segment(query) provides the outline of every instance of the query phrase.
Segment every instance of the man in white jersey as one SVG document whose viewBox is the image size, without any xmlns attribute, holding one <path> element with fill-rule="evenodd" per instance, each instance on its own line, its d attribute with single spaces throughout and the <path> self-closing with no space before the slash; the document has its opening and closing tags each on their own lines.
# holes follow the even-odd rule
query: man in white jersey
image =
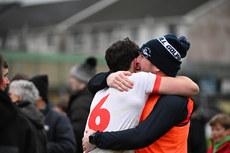
<svg viewBox="0 0 230 153">
<path fill-rule="evenodd" d="M 97 92 L 92 102 L 90 112 L 86 126 L 86 130 L 89 129 L 96 131 L 117 131 L 126 129 L 134 127 L 139 123 L 140 116 L 143 108 L 150 94 L 172 94 L 192 96 L 191 93 L 195 89 L 197 88 L 197 85 L 189 79 L 185 77 L 180 77 L 176 78 L 170 77 L 161 77 L 151 73 L 141 72 L 132 74 L 129 78 L 135 83 L 132 89 L 126 92 L 121 92 L 114 88 L 106 88 Z M 136 58 L 139 54 L 139 47 L 133 42 L 127 38 L 122 41 L 118 41 L 106 50 L 106 56 L 105 56 L 107 64 L 110 70 L 114 71 L 123 70 L 125 71 L 128 70 L 132 73 L 134 72 L 134 67 L 136 64 Z M 104 150 L 97 148 L 91 152 L 116 152 L 118 151 Z M 123 151 L 126 152 L 135 152 L 131 150 L 132 151 Z M 178 87 L 179 91 L 174 87 Z M 181 90 L 182 87 L 185 90 Z"/>
</svg>

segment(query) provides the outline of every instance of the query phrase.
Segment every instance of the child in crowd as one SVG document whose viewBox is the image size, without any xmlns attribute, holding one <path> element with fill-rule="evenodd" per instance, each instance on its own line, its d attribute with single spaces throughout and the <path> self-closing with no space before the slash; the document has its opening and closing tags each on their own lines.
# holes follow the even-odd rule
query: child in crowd
<svg viewBox="0 0 230 153">
<path fill-rule="evenodd" d="M 212 129 L 212 144 L 210 148 L 208 149 L 207 153 L 230 153 L 230 116 L 226 114 L 218 114 L 211 118 L 211 119 L 209 123 Z"/>
</svg>

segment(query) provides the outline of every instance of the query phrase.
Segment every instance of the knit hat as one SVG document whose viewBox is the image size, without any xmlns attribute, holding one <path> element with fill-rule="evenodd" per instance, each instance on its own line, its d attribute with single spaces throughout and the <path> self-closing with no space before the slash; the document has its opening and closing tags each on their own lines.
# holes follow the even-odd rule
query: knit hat
<svg viewBox="0 0 230 153">
<path fill-rule="evenodd" d="M 71 76 L 83 82 L 87 82 L 86 83 L 96 74 L 96 68 L 97 62 L 96 58 L 92 57 L 88 57 L 84 63 L 79 65 L 77 64 L 71 68 L 70 72 Z"/>
<path fill-rule="evenodd" d="M 144 44 L 140 49 L 140 52 L 154 65 L 167 75 L 170 76 L 174 77 L 180 69 L 180 66 L 182 62 L 181 58 L 185 57 L 190 47 L 190 42 L 183 36 L 178 39 L 174 34 L 169 34 L 162 37 L 155 39 L 153 39 Z"/>
<path fill-rule="evenodd" d="M 47 104 L 48 102 L 48 76 L 46 75 L 37 75 L 35 76 L 28 80 L 32 82 L 33 82 L 37 89 L 38 89 L 39 93 L 39 94 Z"/>
</svg>

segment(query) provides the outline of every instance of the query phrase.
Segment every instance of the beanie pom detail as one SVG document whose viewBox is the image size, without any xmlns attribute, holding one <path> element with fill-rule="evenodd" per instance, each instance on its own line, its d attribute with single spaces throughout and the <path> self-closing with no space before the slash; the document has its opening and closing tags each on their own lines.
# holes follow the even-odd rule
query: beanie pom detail
<svg viewBox="0 0 230 153">
<path fill-rule="evenodd" d="M 179 40 L 185 49 L 187 51 L 188 51 L 190 47 L 190 43 L 186 37 L 185 36 L 181 36 L 179 39 Z"/>
<path fill-rule="evenodd" d="M 90 57 L 86 60 L 86 64 L 90 65 L 91 67 L 95 67 L 97 64 L 97 62 L 95 58 L 94 57 Z"/>
<path fill-rule="evenodd" d="M 77 64 L 70 69 L 70 72 L 71 76 L 78 80 L 82 82 L 86 82 L 87 83 L 96 73 L 96 71 L 97 61 L 95 57 L 90 57 L 86 59 L 84 63 L 80 64 Z"/>
</svg>

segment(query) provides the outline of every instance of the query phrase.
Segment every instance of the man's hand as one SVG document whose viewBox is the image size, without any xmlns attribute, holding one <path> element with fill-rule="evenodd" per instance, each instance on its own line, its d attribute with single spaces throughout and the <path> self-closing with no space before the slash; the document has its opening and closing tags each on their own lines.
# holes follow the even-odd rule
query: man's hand
<svg viewBox="0 0 230 153">
<path fill-rule="evenodd" d="M 89 136 L 96 131 L 91 130 L 86 130 L 86 134 L 82 139 L 82 144 L 84 152 L 87 153 L 96 148 L 96 146 L 90 143 L 89 142 Z"/>
<path fill-rule="evenodd" d="M 112 87 L 117 89 L 121 91 L 128 91 L 129 88 L 132 89 L 133 85 L 134 84 L 132 80 L 131 80 L 126 76 L 131 76 L 132 74 L 131 72 L 127 71 L 119 71 L 114 73 L 113 73 L 108 76 L 107 79 L 107 83 L 109 87 Z"/>
</svg>

